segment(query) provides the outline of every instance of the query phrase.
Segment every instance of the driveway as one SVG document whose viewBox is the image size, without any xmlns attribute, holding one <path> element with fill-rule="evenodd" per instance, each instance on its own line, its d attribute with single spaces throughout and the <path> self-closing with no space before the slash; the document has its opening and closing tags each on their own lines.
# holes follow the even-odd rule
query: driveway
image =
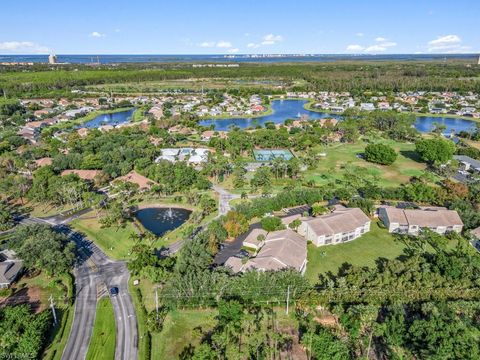
<svg viewBox="0 0 480 360">
<path fill-rule="evenodd" d="M 218 208 L 219 212 L 219 216 L 225 215 L 231 210 L 230 201 L 234 199 L 237 199 L 241 197 L 240 195 L 231 193 L 224 189 L 218 185 L 213 185 L 213 190 L 218 193 L 219 197 L 219 204 Z"/>
</svg>

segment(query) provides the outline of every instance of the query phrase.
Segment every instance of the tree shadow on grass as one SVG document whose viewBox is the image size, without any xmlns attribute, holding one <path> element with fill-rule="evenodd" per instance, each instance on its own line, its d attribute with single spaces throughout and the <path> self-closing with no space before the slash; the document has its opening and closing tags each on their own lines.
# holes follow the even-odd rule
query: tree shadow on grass
<svg viewBox="0 0 480 360">
<path fill-rule="evenodd" d="M 401 150 L 400 153 L 404 157 L 419 163 L 423 162 L 422 161 L 419 155 L 416 151 L 410 150 Z"/>
</svg>

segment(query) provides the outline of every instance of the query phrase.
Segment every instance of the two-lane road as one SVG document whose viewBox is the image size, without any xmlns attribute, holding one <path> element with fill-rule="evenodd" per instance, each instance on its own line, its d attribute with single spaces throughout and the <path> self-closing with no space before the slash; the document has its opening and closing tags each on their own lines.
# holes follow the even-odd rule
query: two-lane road
<svg viewBox="0 0 480 360">
<path fill-rule="evenodd" d="M 64 349 L 62 359 L 85 359 L 90 341 L 95 319 L 97 298 L 97 273 L 88 260 L 88 256 L 82 255 L 79 259 L 74 271 L 75 278 L 76 294 L 74 314 L 74 318 L 68 341 Z"/>
<path fill-rule="evenodd" d="M 80 254 L 75 270 L 76 282 L 76 297 L 74 317 L 68 340 L 62 356 L 62 360 L 85 360 L 92 335 L 95 317 L 97 300 L 97 290 L 103 287 L 107 289 L 114 287 L 119 288 L 119 294 L 111 298 L 114 311 L 116 327 L 116 342 L 115 359 L 126 360 L 136 360 L 138 355 L 138 336 L 137 323 L 134 305 L 128 290 L 129 273 L 124 262 L 110 260 L 95 244 L 84 238 L 82 234 L 72 231 L 65 226 L 59 226 L 58 230 L 68 235 L 76 244 Z"/>
<path fill-rule="evenodd" d="M 137 359 L 138 345 L 137 325 L 134 306 L 128 290 L 129 273 L 124 262 L 113 262 L 100 267 L 101 274 L 108 288 L 114 287 L 118 287 L 119 291 L 118 295 L 111 298 L 112 304 L 114 309 L 116 325 L 116 342 L 115 359 Z"/>
</svg>

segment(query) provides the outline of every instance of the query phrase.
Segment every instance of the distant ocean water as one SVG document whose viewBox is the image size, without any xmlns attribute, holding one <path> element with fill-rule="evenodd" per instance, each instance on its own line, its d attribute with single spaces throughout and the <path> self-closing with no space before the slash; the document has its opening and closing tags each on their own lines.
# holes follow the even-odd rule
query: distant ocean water
<svg viewBox="0 0 480 360">
<path fill-rule="evenodd" d="M 72 63 L 85 64 L 99 61 L 104 64 L 125 63 L 162 63 L 185 62 L 226 62 L 230 63 L 235 62 L 242 63 L 255 62 L 270 63 L 293 62 L 328 62 L 344 60 L 413 61 L 422 61 L 452 59 L 465 59 L 475 61 L 479 56 L 475 54 L 405 54 L 361 55 L 329 54 L 315 55 L 250 55 L 141 55 L 57 55 L 57 61 L 63 63 Z M 0 55 L 0 62 L 23 62 L 48 63 L 48 55 Z"/>
</svg>

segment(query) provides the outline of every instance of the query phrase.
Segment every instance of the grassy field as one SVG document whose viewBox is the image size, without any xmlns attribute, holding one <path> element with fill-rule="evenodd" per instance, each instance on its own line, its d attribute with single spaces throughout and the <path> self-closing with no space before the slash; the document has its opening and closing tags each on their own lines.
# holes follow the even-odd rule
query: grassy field
<svg viewBox="0 0 480 360">
<path fill-rule="evenodd" d="M 88 360 L 105 360 L 114 359 L 115 353 L 115 336 L 116 332 L 115 327 L 115 320 L 113 307 L 109 298 L 103 298 L 98 301 L 97 306 L 96 315 L 93 332 L 86 358 Z"/>
<path fill-rule="evenodd" d="M 386 166 L 370 163 L 357 156 L 363 153 L 367 143 L 360 141 L 354 144 L 336 144 L 328 146 L 319 146 L 314 149 L 319 153 L 324 153 L 327 155 L 319 159 L 317 168 L 312 170 L 307 170 L 304 174 L 306 180 L 313 180 L 318 183 L 323 184 L 335 179 L 340 179 L 345 172 L 344 169 L 347 166 L 356 166 L 365 168 L 369 175 L 373 177 L 377 177 L 380 185 L 387 186 L 395 186 L 407 182 L 411 177 L 420 175 L 425 170 L 426 165 L 418 161 L 415 155 L 415 145 L 412 143 L 401 143 L 385 139 L 381 142 L 391 146 L 398 152 L 398 158 L 392 165 Z"/>
<path fill-rule="evenodd" d="M 405 247 L 404 244 L 395 241 L 393 236 L 385 229 L 381 228 L 377 222 L 372 222 L 371 227 L 371 231 L 367 233 L 360 238 L 350 242 L 336 245 L 317 247 L 312 244 L 308 244 L 308 257 L 307 270 L 305 276 L 312 284 L 316 283 L 319 274 L 326 273 L 330 271 L 336 275 L 338 268 L 344 263 L 348 263 L 358 266 L 367 266 L 371 267 L 375 266 L 375 261 L 379 258 L 393 259 L 402 254 Z"/>
<path fill-rule="evenodd" d="M 46 217 L 56 215 L 60 213 L 69 211 L 73 209 L 71 206 L 54 206 L 50 204 L 40 203 L 29 202 L 22 206 L 27 211 L 29 211 L 31 216 L 36 217 Z"/>
<path fill-rule="evenodd" d="M 166 317 L 163 330 L 157 334 L 152 334 L 152 360 L 174 359 L 178 359 L 185 348 L 190 345 L 195 346 L 200 343 L 201 337 L 201 332 L 195 328 L 201 327 L 203 333 L 211 329 L 215 324 L 216 311 L 210 310 L 173 310 Z"/>
<path fill-rule="evenodd" d="M 135 229 L 131 223 L 126 223 L 124 227 L 101 228 L 100 224 L 96 218 L 92 217 L 93 213 L 89 213 L 84 216 L 72 222 L 71 225 L 74 229 L 86 235 L 89 239 L 93 241 L 112 259 L 127 259 L 134 242 L 130 237 L 131 233 L 135 233 Z"/>
</svg>

